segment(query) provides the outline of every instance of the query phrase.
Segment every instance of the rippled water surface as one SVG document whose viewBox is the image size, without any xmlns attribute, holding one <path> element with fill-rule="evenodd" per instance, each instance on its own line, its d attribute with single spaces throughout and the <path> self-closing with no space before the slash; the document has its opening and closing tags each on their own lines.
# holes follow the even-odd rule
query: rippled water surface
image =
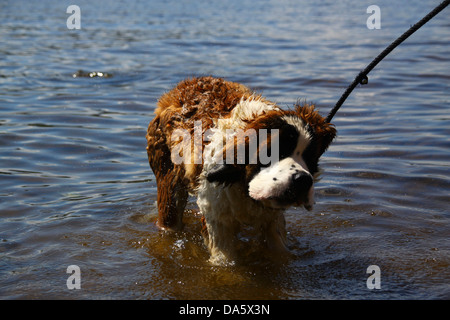
<svg viewBox="0 0 450 320">
<path fill-rule="evenodd" d="M 392 41 L 437 5 L 440 1 L 376 1 L 381 10 L 381 30 L 369 30 L 366 26 L 368 1 L 183 1 L 27 1 L 19 0 L 0 3 L 0 299 L 378 299 L 450 299 L 450 215 L 449 210 L 450 112 L 449 108 L 450 58 L 449 9 L 437 16 L 381 62 L 369 76 L 369 85 L 356 88 L 334 119 L 339 136 L 321 160 L 322 173 L 316 187 L 316 207 L 311 212 L 294 208 L 285 213 L 293 257 L 284 266 L 262 264 L 217 266 L 208 264 L 208 254 L 199 235 L 200 223 L 194 209 L 185 214 L 186 229 L 180 234 L 166 234 L 156 229 L 156 183 L 147 161 L 145 133 L 159 96 L 185 77 L 211 74 L 244 83 L 283 107 L 290 107 L 298 98 L 314 102 L 325 116 L 358 72 Z M 81 30 L 68 30 L 66 8 L 73 3 L 81 8 Z M 79 265 L 81 272 L 81 290 L 69 290 L 66 285 L 68 265 Z M 381 289 L 368 290 L 366 269 L 376 264 L 381 270 Z M 106 72 L 114 76 L 92 78 L 71 76 L 78 70 Z"/>
</svg>

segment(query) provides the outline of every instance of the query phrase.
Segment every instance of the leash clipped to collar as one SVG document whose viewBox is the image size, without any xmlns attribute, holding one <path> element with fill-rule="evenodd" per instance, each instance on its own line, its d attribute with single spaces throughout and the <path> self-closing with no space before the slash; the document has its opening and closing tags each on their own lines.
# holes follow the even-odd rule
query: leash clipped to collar
<svg viewBox="0 0 450 320">
<path fill-rule="evenodd" d="M 360 72 L 338 101 L 332 110 L 331 110 L 326 119 L 326 122 L 330 123 L 333 117 L 356 86 L 359 84 L 363 85 L 368 83 L 368 79 L 367 74 L 384 58 L 394 49 L 416 31 L 446 7 L 450 4 L 450 0 L 444 1 L 408 30 L 393 42 L 370 63 L 364 70 Z"/>
</svg>

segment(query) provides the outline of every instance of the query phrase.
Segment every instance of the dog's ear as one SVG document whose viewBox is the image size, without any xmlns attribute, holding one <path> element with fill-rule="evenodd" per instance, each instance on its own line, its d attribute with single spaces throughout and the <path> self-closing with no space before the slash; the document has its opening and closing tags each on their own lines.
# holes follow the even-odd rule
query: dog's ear
<svg viewBox="0 0 450 320">
<path fill-rule="evenodd" d="M 225 184 L 231 184 L 238 181 L 242 176 L 242 172 L 237 166 L 229 164 L 216 164 L 212 169 L 207 172 L 206 179 L 210 182 L 217 182 Z"/>
<path fill-rule="evenodd" d="M 309 105 L 297 105 L 296 113 L 301 118 L 302 118 L 311 137 L 311 141 L 308 147 L 303 153 L 303 157 L 308 166 L 309 169 L 312 173 L 317 171 L 317 164 L 321 156 L 327 149 L 336 136 L 336 129 L 331 123 L 327 123 L 325 118 L 321 117 L 315 109 L 313 105 Z"/>
<path fill-rule="evenodd" d="M 322 126 L 314 128 L 314 127 L 308 125 L 307 128 L 312 138 L 311 145 L 315 150 L 314 151 L 315 156 L 317 159 L 326 151 L 336 135 L 336 131 L 334 127 L 326 124 Z"/>
<path fill-rule="evenodd" d="M 307 104 L 303 105 L 297 104 L 296 108 L 296 112 L 299 117 L 303 119 L 312 137 L 313 141 L 316 145 L 316 150 L 315 155 L 318 159 L 326 150 L 336 136 L 336 130 L 333 124 L 326 122 L 326 119 L 321 116 L 315 109 L 314 105 L 309 105 Z"/>
</svg>

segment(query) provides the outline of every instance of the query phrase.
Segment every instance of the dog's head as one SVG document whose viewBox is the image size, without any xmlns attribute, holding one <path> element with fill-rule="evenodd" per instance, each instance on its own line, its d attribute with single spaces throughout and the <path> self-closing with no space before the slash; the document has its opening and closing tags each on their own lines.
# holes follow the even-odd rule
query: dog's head
<svg viewBox="0 0 450 320">
<path fill-rule="evenodd" d="M 248 134 L 242 139 L 235 139 L 225 145 L 223 156 L 226 160 L 226 155 L 230 148 L 234 148 L 235 161 L 231 163 L 225 160 L 223 164 L 217 165 L 207 173 L 207 181 L 231 184 L 241 181 L 246 184 L 249 196 L 263 205 L 272 208 L 284 208 L 303 205 L 306 209 L 311 210 L 314 203 L 314 175 L 318 170 L 318 162 L 320 157 L 326 150 L 336 135 L 335 127 L 327 122 L 314 110 L 314 106 L 306 105 L 302 106 L 298 105 L 295 111 L 270 110 L 247 122 L 246 132 L 257 133 L 257 144 L 252 144 L 252 136 Z M 245 152 L 245 159 L 236 159 L 240 142 Z"/>
</svg>

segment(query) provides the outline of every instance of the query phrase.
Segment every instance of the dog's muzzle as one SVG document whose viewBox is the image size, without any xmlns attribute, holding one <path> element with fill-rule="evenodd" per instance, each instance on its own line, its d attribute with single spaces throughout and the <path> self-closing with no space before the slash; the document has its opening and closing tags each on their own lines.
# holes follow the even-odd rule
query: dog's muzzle
<svg viewBox="0 0 450 320">
<path fill-rule="evenodd" d="M 307 172 L 298 172 L 293 175 L 290 183 L 288 187 L 283 194 L 277 197 L 274 197 L 270 200 L 276 201 L 279 206 L 299 206 L 303 205 L 307 210 L 311 210 L 313 202 L 313 177 Z"/>
</svg>

